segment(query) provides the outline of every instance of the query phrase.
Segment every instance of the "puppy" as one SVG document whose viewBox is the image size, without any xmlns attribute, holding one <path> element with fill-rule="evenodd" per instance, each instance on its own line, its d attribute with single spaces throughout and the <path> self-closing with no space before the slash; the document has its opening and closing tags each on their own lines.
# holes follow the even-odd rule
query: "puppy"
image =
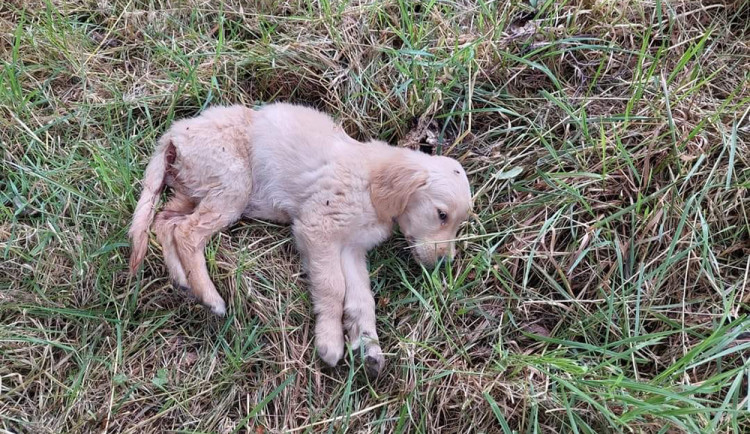
<svg viewBox="0 0 750 434">
<path fill-rule="evenodd" d="M 316 319 L 315 340 L 318 354 L 325 363 L 334 367 L 344 355 L 345 335 L 354 350 L 363 346 L 367 375 L 377 376 L 385 362 L 377 339 L 375 308 L 365 254 L 390 236 L 395 222 L 407 239 L 417 260 L 427 265 L 454 255 L 454 241 L 460 224 L 467 219 L 471 204 L 470 186 L 463 167 L 453 159 L 390 146 L 380 141 L 361 143 L 348 136 L 329 116 L 307 107 L 275 102 L 256 111 L 242 106 L 214 107 L 194 118 L 178 121 L 165 133 L 145 171 L 142 193 L 136 207 L 129 233 L 132 243 L 130 269 L 134 274 L 146 253 L 150 224 L 163 250 L 165 262 L 175 286 L 188 292 L 217 315 L 224 315 L 227 307 L 208 275 L 203 251 L 209 236 L 244 217 L 291 224 L 296 244 L 308 274 Z M 165 184 L 174 194 L 161 211 L 155 215 L 156 203 Z"/>
</svg>

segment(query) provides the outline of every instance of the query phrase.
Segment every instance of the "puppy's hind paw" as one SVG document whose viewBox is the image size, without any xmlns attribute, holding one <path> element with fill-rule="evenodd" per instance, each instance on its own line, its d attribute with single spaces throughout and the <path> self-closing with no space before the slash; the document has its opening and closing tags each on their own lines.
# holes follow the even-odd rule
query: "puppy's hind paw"
<svg viewBox="0 0 750 434">
<path fill-rule="evenodd" d="M 180 283 L 176 280 L 172 280 L 172 284 L 174 288 L 179 290 L 189 298 L 196 301 L 208 309 L 214 314 L 220 317 L 226 316 L 226 302 L 217 294 L 209 300 L 203 300 L 195 294 L 193 290 L 189 287 Z"/>
</svg>

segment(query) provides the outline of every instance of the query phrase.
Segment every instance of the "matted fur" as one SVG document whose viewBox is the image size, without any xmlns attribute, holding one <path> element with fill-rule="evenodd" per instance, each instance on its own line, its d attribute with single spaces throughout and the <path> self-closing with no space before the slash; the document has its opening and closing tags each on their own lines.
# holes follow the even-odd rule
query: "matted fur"
<svg viewBox="0 0 750 434">
<path fill-rule="evenodd" d="M 385 364 L 377 339 L 375 309 L 366 262 L 366 252 L 388 238 L 396 221 L 421 262 L 431 264 L 440 258 L 453 256 L 455 235 L 471 209 L 469 182 L 461 165 L 453 159 L 390 146 L 377 140 L 362 144 L 349 137 L 329 116 L 310 108 L 277 102 L 256 111 L 242 106 L 214 107 L 194 118 L 178 121 L 164 134 L 145 172 L 142 195 L 138 201 L 129 233 L 133 244 L 129 267 L 134 272 L 145 255 L 151 221 L 175 286 L 186 290 L 215 313 L 223 316 L 227 308 L 208 275 L 203 250 L 210 236 L 244 216 L 291 224 L 295 240 L 308 272 L 316 319 L 316 347 L 322 360 L 335 366 L 344 354 L 345 332 L 353 348 L 364 345 L 368 374 L 377 375 Z M 172 188 L 173 196 L 162 211 L 154 216 L 159 194 L 165 184 Z"/>
</svg>

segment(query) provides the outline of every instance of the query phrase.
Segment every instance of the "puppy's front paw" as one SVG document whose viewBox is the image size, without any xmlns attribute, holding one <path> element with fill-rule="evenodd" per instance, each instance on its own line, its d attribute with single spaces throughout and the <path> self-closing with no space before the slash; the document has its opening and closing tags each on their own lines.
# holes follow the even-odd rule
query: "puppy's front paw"
<svg viewBox="0 0 750 434">
<path fill-rule="evenodd" d="M 366 374 L 370 379 L 374 379 L 380 375 L 383 370 L 385 366 L 385 360 L 381 348 L 377 345 L 368 346 L 364 361 Z"/>
<path fill-rule="evenodd" d="M 344 355 L 344 336 L 340 318 L 325 316 L 327 315 L 319 315 L 316 321 L 315 330 L 315 343 L 318 355 L 326 364 L 332 367 L 337 365 Z"/>
<path fill-rule="evenodd" d="M 171 283 L 174 289 L 178 290 L 185 295 L 190 298 L 194 300 L 197 298 L 192 294 L 192 290 L 189 288 L 187 284 L 180 283 L 178 280 L 172 279 Z"/>
<path fill-rule="evenodd" d="M 332 367 L 336 366 L 343 356 L 344 350 L 343 342 L 339 342 L 334 339 L 332 340 L 327 340 L 322 342 L 319 338 L 316 346 L 319 357 L 328 365 Z"/>
</svg>

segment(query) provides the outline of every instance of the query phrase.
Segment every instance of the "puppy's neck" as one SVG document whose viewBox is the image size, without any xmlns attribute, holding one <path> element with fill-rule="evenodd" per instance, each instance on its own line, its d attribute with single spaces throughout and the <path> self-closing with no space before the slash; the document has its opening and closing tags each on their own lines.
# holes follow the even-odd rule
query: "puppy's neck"
<svg viewBox="0 0 750 434">
<path fill-rule="evenodd" d="M 366 159 L 371 173 L 383 167 L 407 163 L 410 166 L 417 167 L 423 165 L 423 158 L 429 156 L 418 151 L 406 148 L 401 148 L 382 142 L 373 140 L 364 144 L 368 148 Z"/>
</svg>

